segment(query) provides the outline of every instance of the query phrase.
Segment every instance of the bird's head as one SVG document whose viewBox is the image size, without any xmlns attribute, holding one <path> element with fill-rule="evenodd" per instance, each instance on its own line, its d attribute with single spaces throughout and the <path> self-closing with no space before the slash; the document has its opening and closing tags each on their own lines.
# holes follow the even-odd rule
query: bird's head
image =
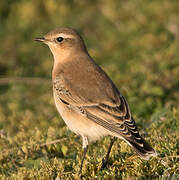
<svg viewBox="0 0 179 180">
<path fill-rule="evenodd" d="M 86 49 L 83 40 L 78 33 L 74 30 L 70 28 L 58 28 L 49 32 L 43 37 L 39 38 L 35 38 L 36 41 L 39 41 L 44 43 L 48 45 L 55 59 L 60 56 L 63 57 L 64 57 L 71 54 L 75 52 L 80 52 L 86 51 Z"/>
</svg>

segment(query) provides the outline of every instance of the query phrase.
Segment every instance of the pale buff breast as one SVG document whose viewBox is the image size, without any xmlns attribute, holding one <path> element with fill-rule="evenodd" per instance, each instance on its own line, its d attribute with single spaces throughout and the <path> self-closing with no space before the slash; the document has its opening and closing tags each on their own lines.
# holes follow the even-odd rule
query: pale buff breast
<svg viewBox="0 0 179 180">
<path fill-rule="evenodd" d="M 88 119 L 84 116 L 78 112 L 70 108 L 65 104 L 59 100 L 55 93 L 54 94 L 54 98 L 56 107 L 62 118 L 63 119 L 70 130 L 79 135 L 88 137 L 88 140 L 91 141 L 95 141 L 99 139 L 104 136 L 106 136 L 110 134 L 110 132 L 92 121 Z"/>
</svg>

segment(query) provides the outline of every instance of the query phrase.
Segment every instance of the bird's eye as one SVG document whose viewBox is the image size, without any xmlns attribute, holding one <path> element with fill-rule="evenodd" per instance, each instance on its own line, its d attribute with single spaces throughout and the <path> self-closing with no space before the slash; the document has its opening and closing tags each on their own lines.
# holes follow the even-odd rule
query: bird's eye
<svg viewBox="0 0 179 180">
<path fill-rule="evenodd" d="M 60 37 L 56 38 L 57 42 L 62 42 L 64 38 L 63 37 Z"/>
</svg>

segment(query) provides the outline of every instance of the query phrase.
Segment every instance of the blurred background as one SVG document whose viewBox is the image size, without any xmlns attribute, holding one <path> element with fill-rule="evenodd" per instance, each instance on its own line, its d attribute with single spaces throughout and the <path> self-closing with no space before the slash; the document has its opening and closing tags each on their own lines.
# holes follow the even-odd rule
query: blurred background
<svg viewBox="0 0 179 180">
<path fill-rule="evenodd" d="M 39 43 L 34 41 L 34 38 L 45 35 L 49 31 L 57 27 L 69 27 L 77 29 L 84 39 L 90 54 L 112 79 L 119 89 L 127 99 L 139 127 L 151 127 L 153 123 L 162 128 L 161 124 L 165 122 L 167 123 L 166 127 L 172 125 L 176 133 L 179 129 L 177 122 L 179 118 L 178 110 L 179 94 L 179 5 L 178 0 L 168 0 L 134 1 L 96 0 L 92 1 L 62 0 L 58 1 L 52 0 L 27 0 L 7 0 L 5 1 L 0 1 L 0 132 L 1 136 L 0 143 L 3 147 L 8 149 L 15 142 L 25 146 L 29 141 L 34 144 L 38 141 L 58 138 L 62 136 L 64 131 L 58 129 L 65 128 L 64 123 L 60 118 L 55 108 L 52 95 L 51 72 L 53 64 L 53 59 L 48 47 Z M 2 140 L 2 136 L 7 140 Z"/>
</svg>

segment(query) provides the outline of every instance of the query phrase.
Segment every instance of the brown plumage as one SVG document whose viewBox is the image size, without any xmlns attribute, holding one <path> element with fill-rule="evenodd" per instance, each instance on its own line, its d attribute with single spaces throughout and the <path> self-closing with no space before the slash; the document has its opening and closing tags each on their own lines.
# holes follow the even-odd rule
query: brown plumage
<svg viewBox="0 0 179 180">
<path fill-rule="evenodd" d="M 42 38 L 35 39 L 41 41 L 48 45 L 54 57 L 54 65 L 52 73 L 53 88 L 55 103 L 58 110 L 68 127 L 74 132 L 82 136 L 83 144 L 83 148 L 87 148 L 89 141 L 94 141 L 99 139 L 100 137 L 108 135 L 124 139 L 143 159 L 149 159 L 150 156 L 156 156 L 156 153 L 144 139 L 140 136 L 135 123 L 133 119 L 127 102 L 123 96 L 118 90 L 106 73 L 98 66 L 90 56 L 81 37 L 75 30 L 68 28 L 60 28 L 49 32 Z M 81 163 L 83 164 L 84 157 Z"/>
</svg>

